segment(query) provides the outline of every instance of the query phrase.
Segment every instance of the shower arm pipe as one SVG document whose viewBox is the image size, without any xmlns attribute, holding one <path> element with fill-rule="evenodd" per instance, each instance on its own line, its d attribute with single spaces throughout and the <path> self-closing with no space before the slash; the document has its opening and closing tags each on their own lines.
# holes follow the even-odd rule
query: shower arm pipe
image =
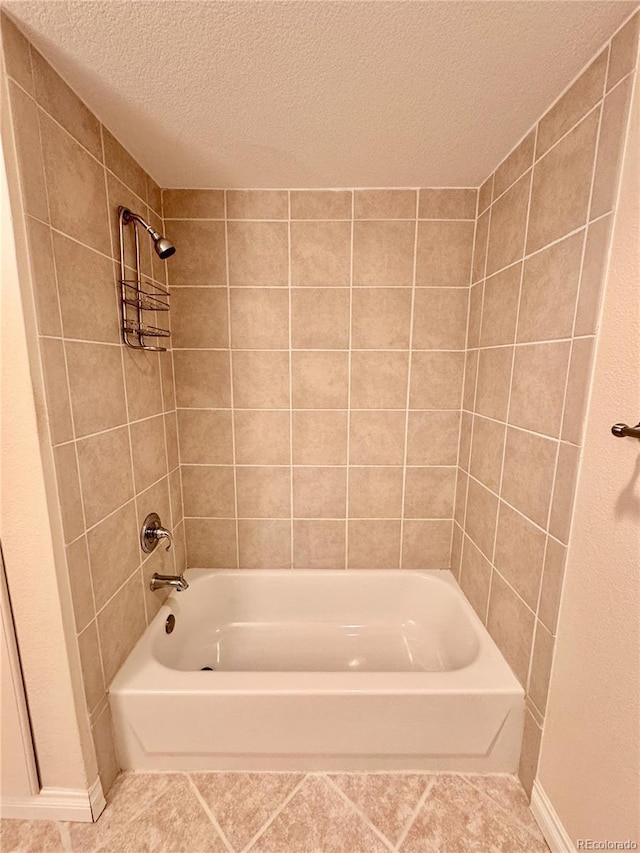
<svg viewBox="0 0 640 853">
<path fill-rule="evenodd" d="M 162 235 L 158 232 L 139 215 L 127 208 L 121 208 L 124 224 L 128 224 L 130 222 L 135 221 L 141 224 L 146 229 L 153 239 L 155 241 L 159 240 Z"/>
</svg>

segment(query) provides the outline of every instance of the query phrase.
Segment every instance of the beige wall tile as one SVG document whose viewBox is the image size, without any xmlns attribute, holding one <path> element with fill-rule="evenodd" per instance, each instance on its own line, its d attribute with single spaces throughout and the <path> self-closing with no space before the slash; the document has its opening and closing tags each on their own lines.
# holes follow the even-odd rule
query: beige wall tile
<svg viewBox="0 0 640 853">
<path fill-rule="evenodd" d="M 181 464 L 233 464 L 232 432 L 231 423 L 232 416 L 231 412 L 221 411 L 199 411 L 179 410 L 178 415 L 178 420 L 180 455 Z"/>
<path fill-rule="evenodd" d="M 167 450 L 168 470 L 171 471 L 178 467 L 179 461 L 178 430 L 177 413 L 174 411 L 167 413 L 164 417 Z M 230 416 L 227 421 L 230 423 Z M 227 413 L 220 413 L 223 415 Z"/>
<path fill-rule="evenodd" d="M 465 471 L 469 471 L 471 452 L 471 445 L 473 417 L 469 412 L 463 411 L 461 414 L 459 440 L 458 466 Z"/>
<path fill-rule="evenodd" d="M 400 520 L 349 520 L 348 525 L 348 540 L 347 569 L 391 569 L 399 567 L 401 524 Z"/>
<path fill-rule="evenodd" d="M 176 350 L 173 354 L 177 405 L 181 407 L 226 408 L 230 406 L 230 359 L 228 351 L 200 351 Z"/>
<path fill-rule="evenodd" d="M 173 362 L 174 362 L 174 353 L 171 351 L 159 354 L 162 399 L 164 412 L 167 412 L 175 409 L 176 405 L 176 393 Z"/>
<path fill-rule="evenodd" d="M 239 567 L 247 569 L 278 569 L 291 568 L 291 520 L 239 520 L 238 525 L 239 549 Z"/>
<path fill-rule="evenodd" d="M 10 103 L 16 144 L 18 165 L 20 176 L 23 203 L 25 212 L 47 223 L 49 218 L 43 158 L 38 119 L 38 110 L 34 102 L 13 82 L 9 80 Z"/>
<path fill-rule="evenodd" d="M 72 408 L 76 434 L 80 437 L 121 425 L 126 423 L 127 415 L 121 354 L 118 346 L 72 342 L 66 342 L 65 346 Z"/>
<path fill-rule="evenodd" d="M 96 607 L 99 611 L 139 566 L 143 555 L 139 543 L 138 521 L 134 502 L 131 501 L 87 532 L 87 540 L 91 573 Z"/>
<path fill-rule="evenodd" d="M 222 286 L 226 285 L 226 252 L 225 227 L 224 222 L 196 220 L 175 220 L 167 224 L 167 234 L 176 247 L 176 253 L 171 258 L 168 267 L 171 286 L 194 286 L 199 285 Z"/>
<path fill-rule="evenodd" d="M 348 352 L 293 352 L 291 356 L 292 407 L 300 409 L 346 409 L 348 401 Z"/>
<path fill-rule="evenodd" d="M 354 191 L 354 219 L 379 219 L 383 220 L 396 219 L 415 219 L 416 213 L 416 191 L 407 189 L 365 189 Z"/>
<path fill-rule="evenodd" d="M 240 467 L 236 469 L 237 485 L 237 510 L 239 518 L 286 518 L 291 516 L 291 473 L 288 466 L 282 467 Z M 211 515 L 215 513 L 201 513 L 205 515 Z"/>
<path fill-rule="evenodd" d="M 609 50 L 605 49 L 591 64 L 571 87 L 545 115 L 539 122 L 536 156 L 540 157 L 581 119 L 603 97 L 604 85 Z"/>
<path fill-rule="evenodd" d="M 187 547 L 187 561 L 188 567 L 199 568 L 238 568 L 237 557 L 236 520 L 223 519 L 185 519 L 185 532 Z"/>
<path fill-rule="evenodd" d="M 453 509 L 456 472 L 453 467 L 449 468 L 412 467 L 407 469 L 406 474 L 404 509 L 405 518 L 420 518 L 424 519 L 449 518 L 453 515 Z"/>
<path fill-rule="evenodd" d="M 531 171 L 524 175 L 493 204 L 491 210 L 487 263 L 487 275 L 491 274 L 521 259 L 524 252 Z"/>
<path fill-rule="evenodd" d="M 147 516 L 150 512 L 155 512 L 159 515 L 162 525 L 169 528 L 174 526 L 171 516 L 171 509 L 169 491 L 169 479 L 165 476 L 148 489 L 140 493 L 136 497 L 137 523 L 137 530 L 140 531 Z M 159 551 L 166 552 L 166 545 L 160 547 Z M 140 559 L 145 558 L 144 554 L 140 550 Z M 137 543 L 138 539 L 138 533 L 135 538 Z M 177 470 L 174 474 L 180 474 Z"/>
<path fill-rule="evenodd" d="M 94 603 L 90 570 L 87 549 L 86 537 L 83 537 L 77 539 L 66 548 L 67 567 L 71 591 L 76 631 L 81 632 L 94 617 Z"/>
<path fill-rule="evenodd" d="M 288 282 L 288 224 L 279 222 L 236 222 L 227 223 L 229 279 L 230 285 L 267 287 L 274 286 L 286 286 Z"/>
<path fill-rule="evenodd" d="M 469 537 L 465 536 L 462 556 L 460 580 L 461 587 L 483 624 L 486 619 L 492 568 L 491 564 L 478 549 Z"/>
<path fill-rule="evenodd" d="M 162 190 L 149 175 L 146 175 L 147 199 L 148 204 L 151 211 L 155 212 L 158 216 L 162 216 Z"/>
<path fill-rule="evenodd" d="M 1 24 L 2 46 L 7 75 L 15 80 L 30 94 L 33 94 L 33 84 L 29 42 L 20 31 L 6 15 L 2 13 Z"/>
<path fill-rule="evenodd" d="M 107 704 L 104 710 L 96 720 L 92 728 L 92 733 L 95 746 L 99 773 L 102 785 L 103 791 L 107 792 L 115 780 L 120 770 L 114 744 L 110 710 Z"/>
<path fill-rule="evenodd" d="M 481 213 L 492 203 L 494 175 L 493 174 L 487 178 L 479 188 L 478 197 L 478 213 Z"/>
<path fill-rule="evenodd" d="M 411 294 L 409 289 L 398 289 L 372 288 L 353 291 L 352 299 L 352 335 L 351 344 L 354 349 L 408 349 L 410 332 Z"/>
<path fill-rule="evenodd" d="M 527 259 L 525 264 L 518 322 L 518 342 L 547 340 L 568 337 L 572 334 L 583 246 L 585 235 L 582 231 L 549 247 Z"/>
<path fill-rule="evenodd" d="M 182 489 L 181 484 L 181 472 L 179 468 L 170 472 L 169 477 L 169 485 L 171 508 L 171 523 L 174 528 L 179 524 L 183 517 Z M 138 503 L 141 503 L 139 498 Z"/>
<path fill-rule="evenodd" d="M 97 616 L 98 631 L 104 668 L 105 681 L 108 686 L 145 628 L 145 621 L 143 591 L 140 573 L 136 572 Z"/>
<path fill-rule="evenodd" d="M 396 352 L 354 351 L 351 355 L 350 404 L 353 409 L 397 409 L 406 407 L 407 395 L 407 377 L 409 356 L 407 352 Z"/>
<path fill-rule="evenodd" d="M 147 200 L 147 176 L 144 170 L 114 136 L 103 126 L 102 131 L 104 150 L 104 161 L 107 168 L 116 174 L 119 179 L 124 183 L 143 200 Z"/>
<path fill-rule="evenodd" d="M 465 349 L 467 326 L 468 292 L 462 289 L 432 288 L 424 288 L 416 291 L 414 305 L 413 337 L 412 344 L 415 349 Z"/>
<path fill-rule="evenodd" d="M 324 221 L 320 222 L 292 222 L 291 227 L 291 286 L 348 286 L 350 281 L 351 245 L 351 223 L 339 221 Z"/>
<path fill-rule="evenodd" d="M 116 287 L 113 263 L 103 256 L 53 231 L 52 235 L 63 329 L 65 337 L 99 342 L 120 343 L 120 320 L 116 298 Z"/>
<path fill-rule="evenodd" d="M 498 574 L 494 572 L 491 588 L 487 621 L 487 628 L 521 684 L 526 686 L 535 620 L 534 615 L 502 579 Z"/>
<path fill-rule="evenodd" d="M 402 544 L 402 569 L 434 569 L 449 568 L 451 561 L 451 542 L 452 522 L 440 520 L 406 520 L 403 525 Z"/>
<path fill-rule="evenodd" d="M 43 378 L 51 440 L 54 445 L 63 442 L 71 440 L 73 436 L 73 431 L 64 348 L 62 341 L 55 339 L 41 339 L 40 343 L 42 355 Z"/>
<path fill-rule="evenodd" d="M 293 415 L 292 458 L 294 465 L 345 465 L 347 460 L 347 412 L 327 411 L 294 411 Z"/>
<path fill-rule="evenodd" d="M 28 246 L 32 275 L 32 282 L 39 334 L 45 335 L 60 336 L 62 327 L 60 317 L 60 312 L 51 240 L 51 232 L 48 226 L 27 216 L 26 223 Z M 112 303 L 115 311 L 115 299 L 112 291 Z"/>
<path fill-rule="evenodd" d="M 162 193 L 163 210 L 165 219 L 188 219 L 192 218 L 213 219 L 223 219 L 225 214 L 224 190 L 165 189 L 164 189 Z"/>
<path fill-rule="evenodd" d="M 462 390 L 464 363 L 464 354 L 460 352 L 414 352 L 412 359 L 409 407 L 413 409 L 459 409 Z"/>
<path fill-rule="evenodd" d="M 345 349 L 349 347 L 350 327 L 350 293 L 348 289 L 320 288 L 294 289 L 291 294 L 291 342 L 293 348 L 330 349 Z"/>
<path fill-rule="evenodd" d="M 345 565 L 345 546 L 346 526 L 344 521 L 312 520 L 298 520 L 293 522 L 293 568 L 302 569 L 342 569 Z"/>
<path fill-rule="evenodd" d="M 122 348 L 126 393 L 129 418 L 133 420 L 161 413 L 163 407 L 162 390 L 160 382 L 160 367 L 157 353 L 138 351 L 127 348 Z"/>
<path fill-rule="evenodd" d="M 172 291 L 171 304 L 172 346 L 179 348 L 226 348 L 229 344 L 227 296 L 227 289 L 188 288 L 177 288 Z"/>
<path fill-rule="evenodd" d="M 566 555 L 566 547 L 548 536 L 538 611 L 538 617 L 545 625 L 549 631 L 555 634 L 563 580 Z"/>
<path fill-rule="evenodd" d="M 273 408 L 288 408 L 290 400 L 289 387 L 290 381 L 289 372 L 289 353 L 279 351 L 244 350 L 233 352 L 233 401 L 236 408 L 268 409 Z"/>
<path fill-rule="evenodd" d="M 465 531 L 488 560 L 492 558 L 497 516 L 498 498 L 472 478 L 469 477 L 465 524 Z"/>
<path fill-rule="evenodd" d="M 160 415 L 130 424 L 131 444 L 136 493 L 142 491 L 150 486 L 168 472 L 164 425 L 164 418 Z"/>
<path fill-rule="evenodd" d="M 290 454 L 289 411 L 248 411 L 236 410 L 233 415 L 234 421 L 236 456 L 236 464 L 265 465 L 290 464 Z"/>
<path fill-rule="evenodd" d="M 516 347 L 509 414 L 509 423 L 556 437 L 559 436 L 561 423 L 571 344 L 567 341 L 558 343 L 545 343 Z"/>
<path fill-rule="evenodd" d="M 80 440 L 77 445 L 82 492 L 87 525 L 92 526 L 133 497 L 133 489 L 129 433 L 126 427 L 116 429 Z"/>
<path fill-rule="evenodd" d="M 638 44 L 638 33 L 640 26 L 640 16 L 637 12 L 615 36 L 612 41 L 607 80 L 607 92 L 627 74 L 632 71 L 636 63 Z"/>
<path fill-rule="evenodd" d="M 574 335 L 588 335 L 596 332 L 601 301 L 604 285 L 604 277 L 610 236 L 611 222 L 611 216 L 606 216 L 589 226 L 587 234 L 586 242 L 575 321 Z"/>
<path fill-rule="evenodd" d="M 231 348 L 289 349 L 289 299 L 287 290 L 252 289 L 246 290 L 232 288 L 231 293 Z"/>
<path fill-rule="evenodd" d="M 473 423 L 473 435 L 469 469 L 471 474 L 494 492 L 499 492 L 506 429 L 504 424 L 476 416 Z"/>
<path fill-rule="evenodd" d="M 508 427 L 505 454 L 502 488 L 502 497 L 513 506 L 523 513 L 541 527 L 546 527 L 555 464 L 556 448 L 555 442 L 543 437 Z"/>
<path fill-rule="evenodd" d="M 102 145 L 100 124 L 97 119 L 64 81 L 33 47 L 31 53 L 35 94 L 36 100 L 43 109 L 58 122 L 97 159 L 102 161 Z"/>
<path fill-rule="evenodd" d="M 411 286 L 413 282 L 415 227 L 415 221 L 355 221 L 353 228 L 353 284 L 357 286 Z"/>
<path fill-rule="evenodd" d="M 533 162 L 536 139 L 536 133 L 534 129 L 525 137 L 497 168 L 494 177 L 493 195 L 495 200 L 500 195 L 529 169 Z"/>
<path fill-rule="evenodd" d="M 455 465 L 457 460 L 458 437 L 460 426 L 460 416 L 458 412 L 452 411 L 443 411 L 419 412 L 413 411 L 409 413 L 407 444 L 407 465 Z"/>
<path fill-rule="evenodd" d="M 483 278 L 485 274 L 486 260 L 488 241 L 488 235 L 490 215 L 490 211 L 486 211 L 477 219 L 474 243 L 472 266 L 472 282 L 476 282 Z"/>
<path fill-rule="evenodd" d="M 349 472 L 349 490 L 348 513 L 350 518 L 398 518 L 402 517 L 403 497 L 403 467 L 370 467 L 350 467 Z"/>
<path fill-rule="evenodd" d="M 532 252 L 585 224 L 587 216 L 599 115 L 597 109 L 584 119 L 536 164 L 532 189 L 527 240 L 527 252 Z"/>
<path fill-rule="evenodd" d="M 475 408 L 478 413 L 500 420 L 506 420 L 513 354 L 513 347 L 500 347 L 492 349 L 480 350 L 479 357 L 477 379 L 476 401 Z"/>
<path fill-rule="evenodd" d="M 478 350 L 472 350 L 465 353 L 464 376 L 463 401 L 463 409 L 470 411 L 474 406 L 479 355 Z"/>
<path fill-rule="evenodd" d="M 182 466 L 182 482 L 185 516 L 227 518 L 235 518 L 236 509 L 235 503 L 234 471 L 231 466 Z"/>
<path fill-rule="evenodd" d="M 509 344 L 515 342 L 516 326 L 522 269 L 522 264 L 517 264 L 487 279 L 484 285 L 484 296 L 480 337 L 480 347 L 493 346 Z"/>
<path fill-rule="evenodd" d="M 494 561 L 495 566 L 501 574 L 530 607 L 534 612 L 537 607 L 546 541 L 546 534 L 522 516 L 505 504 L 500 503 Z"/>
<path fill-rule="evenodd" d="M 350 463 L 356 465 L 402 465 L 404 460 L 405 430 L 406 419 L 404 412 L 384 411 L 352 411 L 350 421 Z"/>
<path fill-rule="evenodd" d="M 347 469 L 343 467 L 293 467 L 293 514 L 295 518 L 346 518 L 346 489 Z"/>
<path fill-rule="evenodd" d="M 87 708 L 90 714 L 106 694 L 103 680 L 98 637 L 96 623 L 92 622 L 78 638 L 78 646 L 80 657 Z"/>
<path fill-rule="evenodd" d="M 474 348 L 479 346 L 481 329 L 483 301 L 484 297 L 484 282 L 479 282 L 471 287 L 469 293 L 469 301 L 467 337 L 467 348 Z"/>
<path fill-rule="evenodd" d="M 467 494 L 469 477 L 461 467 L 458 467 L 456 481 L 456 498 L 454 508 L 454 521 L 463 528 L 465 521 Z"/>
<path fill-rule="evenodd" d="M 554 646 L 554 638 L 539 620 L 537 625 L 531 664 L 531 670 L 528 694 L 530 698 L 541 712 L 545 714 Z"/>
<path fill-rule="evenodd" d="M 108 226 L 106 193 L 103 167 L 46 115 L 41 112 L 40 122 L 45 170 L 52 226 L 85 244 L 100 251 L 104 254 L 111 255 L 111 243 Z"/>
<path fill-rule="evenodd" d="M 474 223 L 457 221 L 419 221 L 418 226 L 418 234 L 416 268 L 416 285 L 423 286 L 467 287 L 470 281 L 474 236 Z"/>
<path fill-rule="evenodd" d="M 451 189 L 440 189 L 424 188 L 419 191 L 419 205 L 418 218 L 423 219 L 466 219 L 473 220 L 476 215 L 477 198 L 478 192 L 475 188 Z"/>
<path fill-rule="evenodd" d="M 604 102 L 592 194 L 590 216 L 593 219 L 611 210 L 614 206 L 617 192 L 622 150 L 632 89 L 632 78 L 628 78 L 607 96 Z"/>
<path fill-rule="evenodd" d="M 549 532 L 564 543 L 568 542 L 570 529 L 579 459 L 579 448 L 562 442 L 559 450 L 552 505 L 549 522 Z"/>
<path fill-rule="evenodd" d="M 252 219 L 259 220 L 288 219 L 288 192 L 283 190 L 226 190 L 227 219 Z"/>
<path fill-rule="evenodd" d="M 299 191 L 291 191 L 290 195 L 291 219 L 350 219 L 352 212 L 352 190 L 301 190 Z"/>
<path fill-rule="evenodd" d="M 594 344 L 595 338 L 581 338 L 573 341 L 562 427 L 561 439 L 577 444 L 581 444 L 586 410 L 587 398 L 591 373 Z"/>
<path fill-rule="evenodd" d="M 71 542 L 84 532 L 83 510 L 75 446 L 71 443 L 54 448 L 54 457 L 58 494 L 60 505 L 65 542 Z"/>
</svg>

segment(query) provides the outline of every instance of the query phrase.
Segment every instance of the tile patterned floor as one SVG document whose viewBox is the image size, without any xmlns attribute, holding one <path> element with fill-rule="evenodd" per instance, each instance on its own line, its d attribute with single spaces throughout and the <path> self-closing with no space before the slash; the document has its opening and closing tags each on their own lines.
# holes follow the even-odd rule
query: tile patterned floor
<svg viewBox="0 0 640 853">
<path fill-rule="evenodd" d="M 110 791 L 106 810 L 96 824 L 65 823 L 6 820 L 1 821 L 0 850 L 4 853 L 202 853 L 441 853 L 546 853 L 548 849 L 534 821 L 520 783 L 514 777 L 413 774 L 195 773 L 142 774 L 122 773 Z"/>
</svg>

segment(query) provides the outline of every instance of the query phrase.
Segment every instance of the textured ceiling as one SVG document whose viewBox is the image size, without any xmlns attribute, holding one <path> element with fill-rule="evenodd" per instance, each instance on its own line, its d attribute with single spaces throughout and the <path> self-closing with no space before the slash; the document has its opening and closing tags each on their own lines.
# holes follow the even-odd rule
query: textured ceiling
<svg viewBox="0 0 640 853">
<path fill-rule="evenodd" d="M 480 183 L 635 7 L 637 3 L 587 1 L 456 2 L 352 0 L 278 2 L 157 0 L 4 0 L 3 7 L 99 117 L 163 187 L 475 186 Z"/>
</svg>

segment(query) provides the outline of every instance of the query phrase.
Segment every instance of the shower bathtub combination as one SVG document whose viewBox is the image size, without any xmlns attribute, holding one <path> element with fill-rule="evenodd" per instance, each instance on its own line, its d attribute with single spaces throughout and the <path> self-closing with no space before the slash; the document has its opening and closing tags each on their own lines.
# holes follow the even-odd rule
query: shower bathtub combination
<svg viewBox="0 0 640 853">
<path fill-rule="evenodd" d="M 523 726 L 524 691 L 449 571 L 325 570 L 309 572 L 293 570 L 236 571 L 190 569 L 188 590 L 170 595 L 129 656 L 110 687 L 110 700 L 121 767 L 132 770 L 414 770 L 513 773 L 517 770 Z"/>
</svg>

